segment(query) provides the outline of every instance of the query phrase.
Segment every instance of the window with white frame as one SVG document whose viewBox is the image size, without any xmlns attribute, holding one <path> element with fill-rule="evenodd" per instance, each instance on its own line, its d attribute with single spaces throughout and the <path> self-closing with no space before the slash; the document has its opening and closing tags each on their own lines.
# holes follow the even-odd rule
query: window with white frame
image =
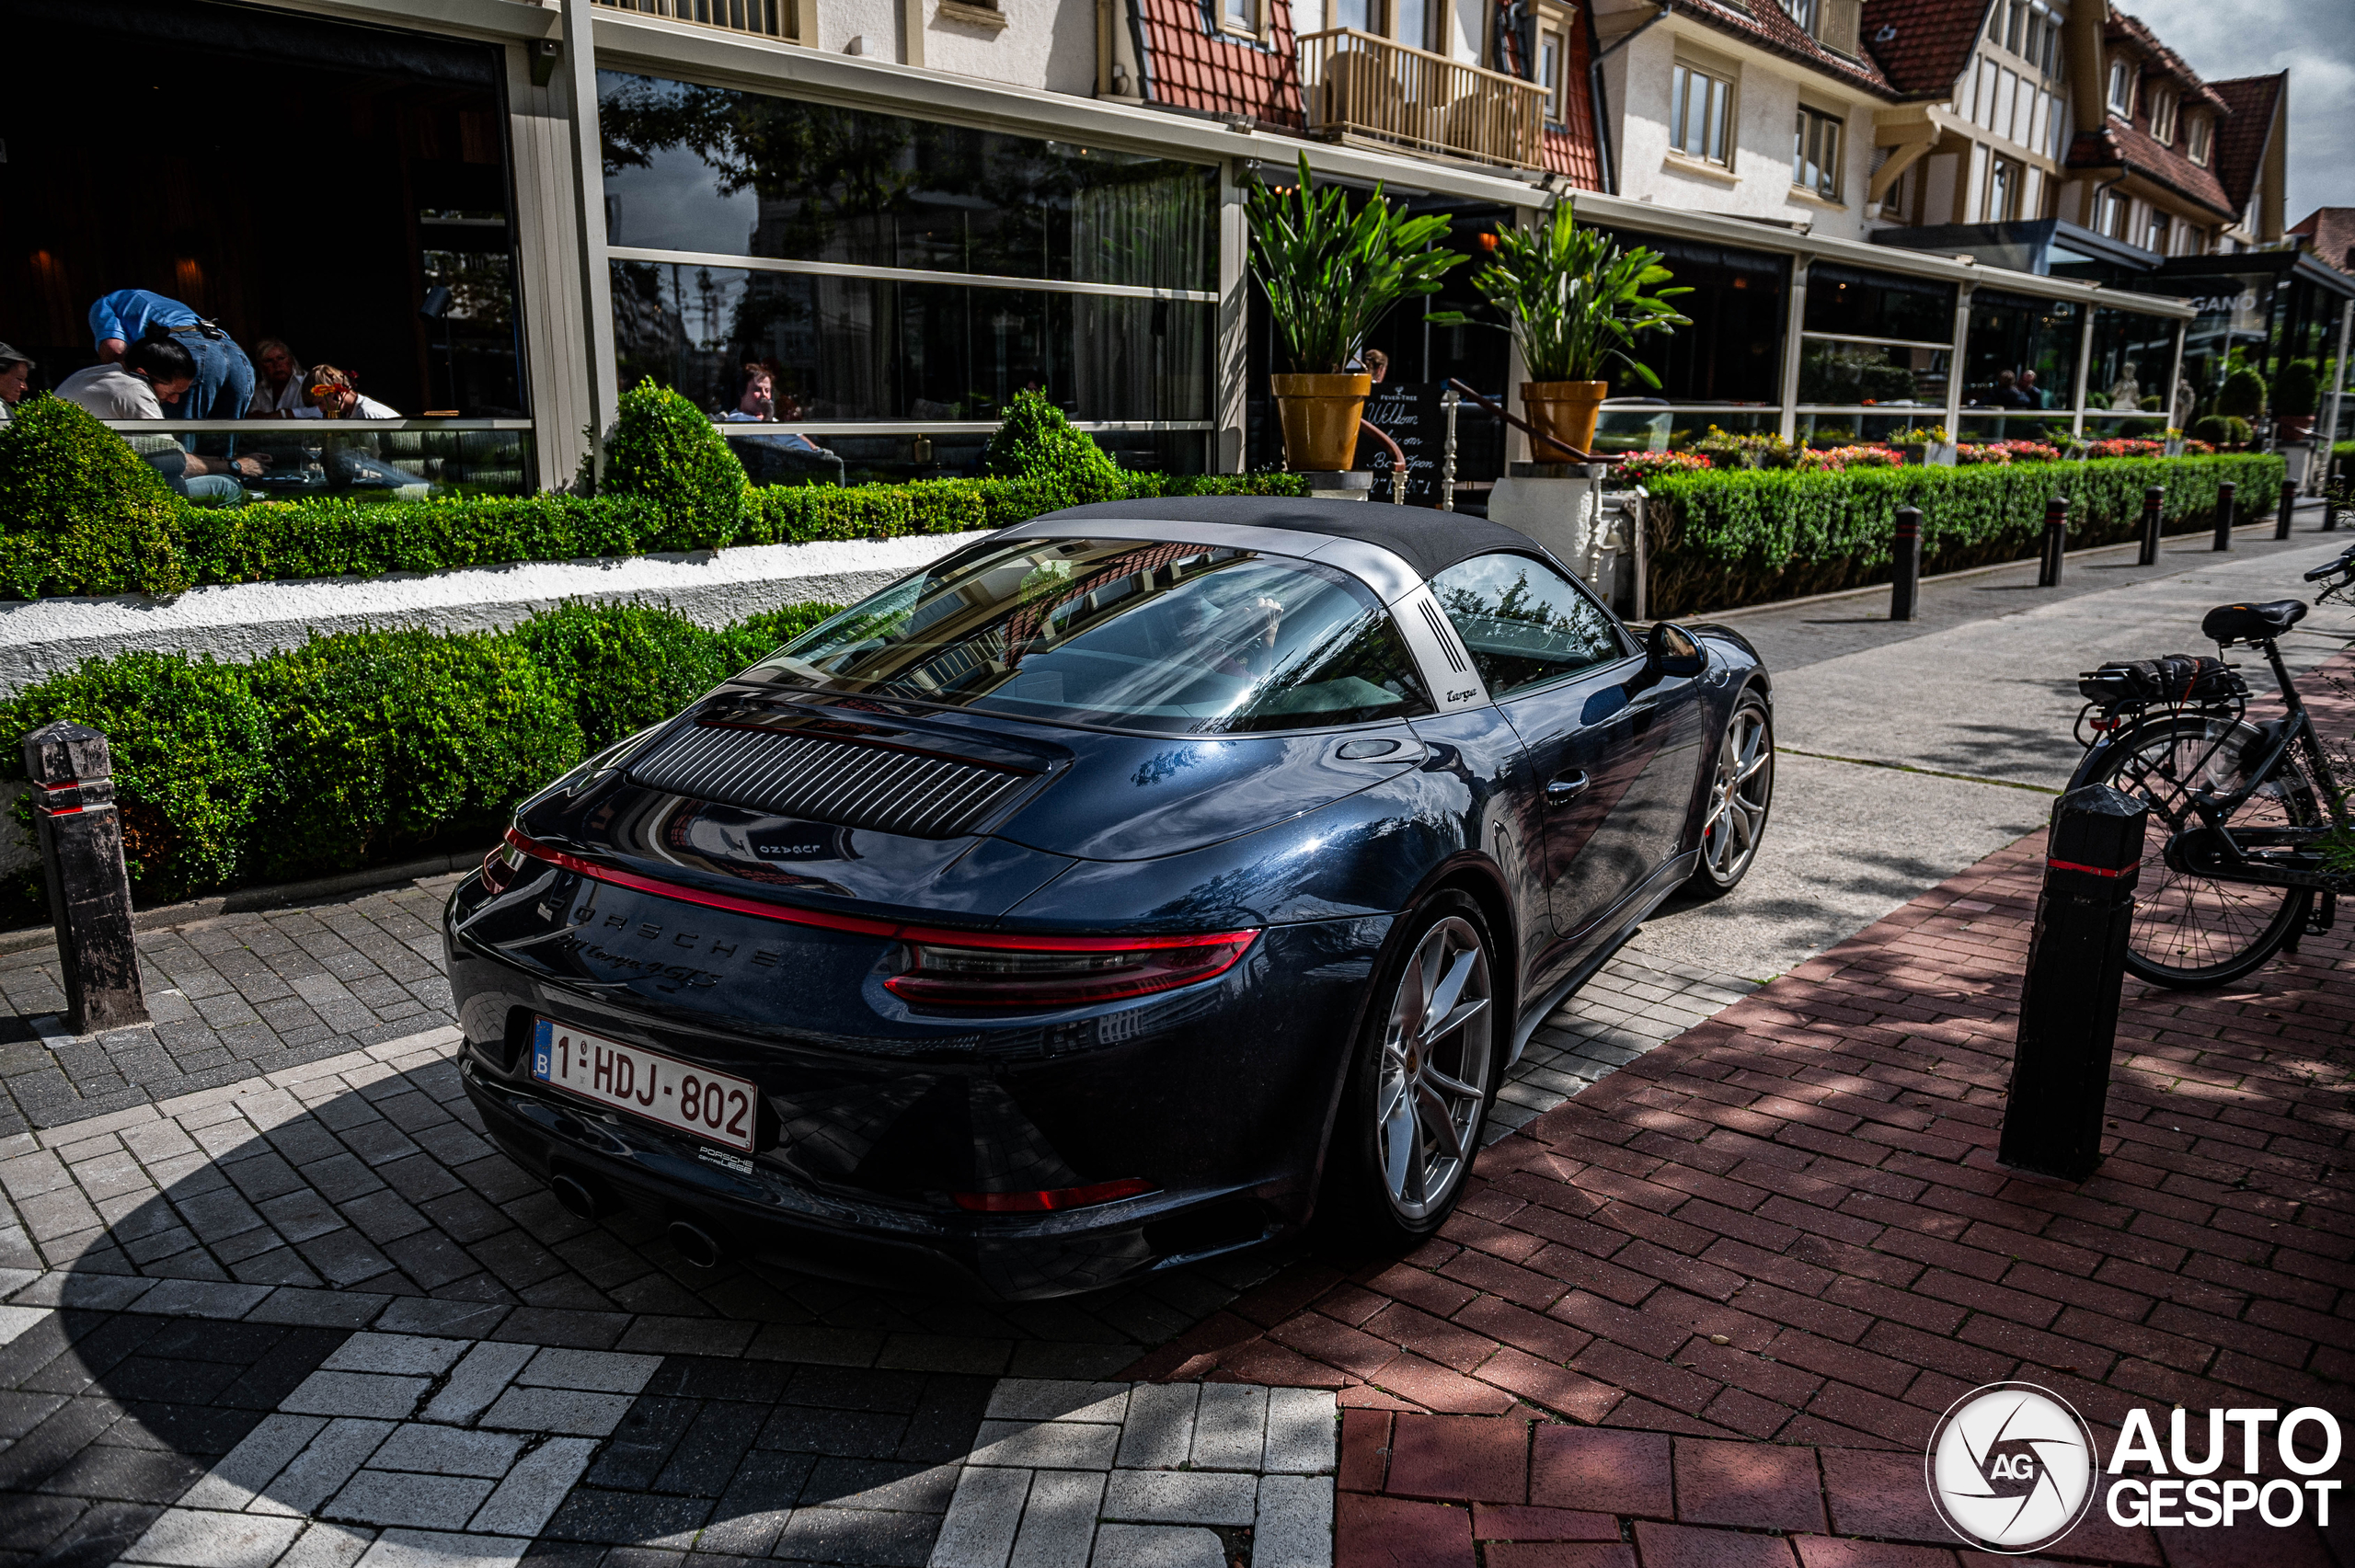
<svg viewBox="0 0 2355 1568">
<path fill-rule="evenodd" d="M 2025 41 L 2024 33 L 2030 13 L 2030 8 L 2025 0 L 2010 0 L 2008 6 L 1998 8 L 2007 10 L 2008 14 L 2004 39 L 2005 46 L 2016 55 L 2022 53 Z"/>
<path fill-rule="evenodd" d="M 1821 0 L 1783 0 L 1784 8 L 1798 27 L 1811 36 L 1819 32 Z"/>
<path fill-rule="evenodd" d="M 2149 110 L 2149 134 L 2163 145 L 2172 145 L 2175 139 L 2177 100 L 2176 93 L 2170 88 L 2157 87 L 2148 96 Z"/>
<path fill-rule="evenodd" d="M 1567 124 L 1568 75 L 1570 53 L 1569 19 L 1564 15 L 1545 8 L 1539 13 L 1536 52 L 1536 80 L 1545 88 L 1546 120 L 1553 124 Z"/>
<path fill-rule="evenodd" d="M 2097 231 L 2107 237 L 2123 238 L 2128 209 L 2126 199 L 2114 192 L 2105 192 L 2100 199 L 2096 225 Z"/>
<path fill-rule="evenodd" d="M 1827 201 L 1840 200 L 1841 119 L 1802 104 L 1796 112 L 1793 184 Z"/>
<path fill-rule="evenodd" d="M 2188 116 L 2186 126 L 2187 155 L 2191 162 L 2205 167 L 2210 162 L 2212 148 L 2213 122 L 2211 117 L 2204 115 Z"/>
<path fill-rule="evenodd" d="M 2129 62 L 2120 59 L 2111 61 L 2108 77 L 2107 101 L 2109 111 L 2123 116 L 2131 116 L 2135 75 L 2133 68 Z"/>
<path fill-rule="evenodd" d="M 1670 125 L 1671 149 L 1685 157 L 1729 166 L 1731 149 L 1728 133 L 1733 82 L 1693 65 L 1678 63 L 1673 69 Z"/>
<path fill-rule="evenodd" d="M 1982 221 L 1992 223 L 2010 222 L 2018 219 L 2026 172 L 2022 165 L 2011 159 L 1997 157 L 1990 159 Z"/>
<path fill-rule="evenodd" d="M 1263 0 L 1214 0 L 1219 27 L 1223 31 L 1255 38 L 1261 36 L 1267 23 Z"/>
<path fill-rule="evenodd" d="M 2143 248 L 2163 256 L 2169 253 L 2171 223 L 2168 214 L 2154 210 L 2150 213 L 2143 238 Z"/>
</svg>

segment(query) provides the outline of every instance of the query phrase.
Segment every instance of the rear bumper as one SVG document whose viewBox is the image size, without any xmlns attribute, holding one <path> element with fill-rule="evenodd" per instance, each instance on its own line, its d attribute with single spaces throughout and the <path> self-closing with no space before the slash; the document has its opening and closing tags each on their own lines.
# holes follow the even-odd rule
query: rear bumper
<svg viewBox="0 0 2355 1568">
<path fill-rule="evenodd" d="M 1222 978 L 1124 1004 L 1077 1010 L 998 1032 L 982 1025 L 926 1049 L 902 1036 L 797 1036 L 791 990 L 773 985 L 758 1000 L 775 1010 L 756 1033 L 717 1025 L 709 1005 L 670 1016 L 638 995 L 598 994 L 557 983 L 445 926 L 451 979 L 466 1040 L 464 1082 L 489 1132 L 511 1155 L 544 1178 L 567 1173 L 616 1203 L 661 1221 L 690 1220 L 736 1253 L 831 1277 L 1023 1300 L 1096 1290 L 1143 1273 L 1269 1241 L 1304 1223 L 1367 974 L 1388 921 L 1344 921 L 1269 929 L 1251 956 Z M 756 1081 L 764 1101 L 758 1150 L 751 1162 L 720 1162 L 692 1136 L 605 1111 L 532 1080 L 521 1039 L 540 1015 Z M 1060 1213 L 977 1216 L 953 1207 L 946 1194 L 1059 1186 L 1138 1175 L 1157 1189 L 1139 1197 Z"/>
</svg>

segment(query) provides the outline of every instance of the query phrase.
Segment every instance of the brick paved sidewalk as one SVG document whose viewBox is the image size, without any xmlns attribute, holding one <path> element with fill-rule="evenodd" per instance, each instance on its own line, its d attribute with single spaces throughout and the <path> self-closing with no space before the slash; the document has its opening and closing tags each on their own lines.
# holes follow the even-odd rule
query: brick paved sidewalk
<svg viewBox="0 0 2355 1568">
<path fill-rule="evenodd" d="M 2061 1392 L 2112 1441 L 2128 1407 L 2321 1407 L 2355 1418 L 2355 1116 L 2346 925 L 2227 991 L 2183 993 L 2127 985 L 2103 1168 L 2082 1185 L 2015 1175 L 1994 1162 L 2043 844 L 2040 833 L 1991 857 L 1487 1150 L 1464 1206 L 1438 1238 L 1401 1263 L 1299 1262 L 1138 1364 L 1132 1375 L 1332 1388 L 1350 1413 L 1341 1461 L 1340 1562 L 1471 1562 L 1474 1539 L 1602 1545 L 1486 1550 L 1488 1563 L 1614 1563 L 1735 1562 L 1791 1568 L 1791 1542 L 1755 1534 L 1706 1540 L 1683 1533 L 1699 1526 L 1859 1535 L 1945 1549 L 1953 1539 L 1920 1505 L 1923 1447 L 1939 1413 L 1975 1385 L 2021 1377 Z M 2094 1520 L 2052 1555 L 2128 1562 L 2213 1561 L 2219 1546 L 2185 1531 L 2125 1530 Z M 2235 1531 L 2233 1548 L 2292 1563 L 2326 1561 L 2311 1531 Z M 1913 1562 L 1905 1553 L 1798 1540 L 1802 1563 Z M 2355 705 L 2325 694 L 2316 715 L 2343 734 Z M 1513 1507 L 1576 1506 L 1585 1517 L 1511 1512 Z M 1650 1433 L 1616 1439 L 1555 1422 Z"/>
</svg>

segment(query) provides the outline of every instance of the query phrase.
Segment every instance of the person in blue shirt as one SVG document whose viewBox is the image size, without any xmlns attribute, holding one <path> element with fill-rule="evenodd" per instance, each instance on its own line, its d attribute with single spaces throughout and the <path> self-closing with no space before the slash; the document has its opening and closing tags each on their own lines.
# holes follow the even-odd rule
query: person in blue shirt
<svg viewBox="0 0 2355 1568">
<path fill-rule="evenodd" d="M 181 302 L 145 290 L 123 289 L 102 296 L 90 307 L 89 319 L 96 349 L 103 364 L 121 361 L 128 346 L 140 340 L 151 327 L 160 328 L 190 352 L 198 366 L 195 382 L 178 400 L 164 405 L 167 418 L 243 418 L 254 395 L 255 372 L 249 357 L 224 331 Z"/>
</svg>

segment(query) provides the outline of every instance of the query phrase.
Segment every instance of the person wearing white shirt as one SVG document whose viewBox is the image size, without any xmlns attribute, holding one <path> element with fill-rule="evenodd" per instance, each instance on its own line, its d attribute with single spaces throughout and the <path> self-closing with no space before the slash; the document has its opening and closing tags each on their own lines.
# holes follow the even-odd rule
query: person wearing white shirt
<svg viewBox="0 0 2355 1568">
<path fill-rule="evenodd" d="M 354 376 L 328 364 L 313 367 L 304 379 L 310 407 L 297 411 L 297 417 L 336 419 L 397 419 L 404 417 L 396 409 L 358 393 Z"/>
<path fill-rule="evenodd" d="M 0 342 L 0 427 L 4 427 L 9 422 L 14 406 L 21 401 L 27 391 L 35 362 L 6 342 Z"/>
<path fill-rule="evenodd" d="M 256 345 L 254 357 L 258 372 L 253 396 L 248 410 L 248 418 L 281 418 L 295 417 L 308 405 L 308 376 L 287 344 L 278 338 L 262 338 Z"/>
<path fill-rule="evenodd" d="M 55 395 L 102 419 L 164 419 L 163 403 L 181 397 L 198 378 L 194 357 L 184 345 L 159 332 L 130 344 L 119 361 L 78 370 L 60 383 Z M 175 447 L 142 455 L 177 492 L 200 504 L 236 504 L 246 498 L 242 480 L 262 475 L 269 460 L 254 455 L 233 458 L 193 454 Z"/>
</svg>

